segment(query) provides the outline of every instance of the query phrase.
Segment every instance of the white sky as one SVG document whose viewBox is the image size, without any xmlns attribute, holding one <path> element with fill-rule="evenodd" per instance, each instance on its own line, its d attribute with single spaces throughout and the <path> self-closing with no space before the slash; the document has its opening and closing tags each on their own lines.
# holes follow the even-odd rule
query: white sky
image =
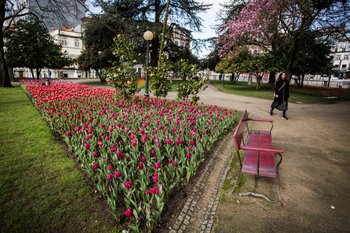
<svg viewBox="0 0 350 233">
<path fill-rule="evenodd" d="M 206 4 L 212 4 L 211 8 L 205 13 L 200 14 L 200 16 L 203 20 L 202 24 L 203 24 L 202 32 L 200 33 L 192 33 L 194 38 L 197 39 L 205 39 L 217 36 L 217 35 L 214 29 L 212 29 L 217 23 L 218 25 L 217 19 L 217 15 L 220 11 L 221 8 L 220 5 L 221 4 L 227 3 L 228 0 L 204 0 L 202 1 Z M 210 50 L 204 50 L 197 54 L 200 58 L 202 58 L 210 52 Z"/>
</svg>

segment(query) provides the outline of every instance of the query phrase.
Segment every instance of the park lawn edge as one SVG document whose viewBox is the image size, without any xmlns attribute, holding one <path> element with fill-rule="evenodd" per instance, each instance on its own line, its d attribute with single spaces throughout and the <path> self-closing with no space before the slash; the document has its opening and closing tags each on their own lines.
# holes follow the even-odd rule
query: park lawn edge
<svg viewBox="0 0 350 233">
<path fill-rule="evenodd" d="M 82 171 L 70 156 L 67 147 L 57 141 L 39 112 L 33 105 L 24 91 L 19 87 L 13 88 L 0 88 L 0 184 L 1 216 L 0 220 L 1 232 L 121 232 L 103 199 L 97 195 L 88 183 Z"/>
</svg>

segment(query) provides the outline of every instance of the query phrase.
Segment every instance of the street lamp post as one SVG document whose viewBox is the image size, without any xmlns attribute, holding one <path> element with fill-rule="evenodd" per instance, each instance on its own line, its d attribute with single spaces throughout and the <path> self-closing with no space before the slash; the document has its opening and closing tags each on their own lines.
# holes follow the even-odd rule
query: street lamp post
<svg viewBox="0 0 350 233">
<path fill-rule="evenodd" d="M 153 38 L 153 33 L 151 31 L 147 30 L 144 34 L 143 37 L 146 41 L 147 43 L 146 66 L 146 83 L 145 92 L 144 96 L 149 97 L 149 76 L 147 70 L 147 69 L 149 65 L 149 46 L 150 42 Z"/>
</svg>

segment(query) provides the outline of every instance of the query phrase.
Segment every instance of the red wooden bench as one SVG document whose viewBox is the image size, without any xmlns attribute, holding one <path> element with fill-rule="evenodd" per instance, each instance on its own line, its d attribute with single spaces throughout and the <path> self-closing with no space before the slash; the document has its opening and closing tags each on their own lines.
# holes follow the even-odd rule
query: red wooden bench
<svg viewBox="0 0 350 233">
<path fill-rule="evenodd" d="M 241 168 L 241 172 L 245 173 L 259 176 L 272 177 L 277 177 L 278 168 L 282 161 L 282 156 L 283 150 L 279 149 L 273 148 L 272 143 L 272 138 L 271 133 L 273 126 L 273 120 L 265 119 L 249 119 L 247 111 L 244 111 L 236 127 L 234 132 L 233 139 L 234 146 L 237 152 Z M 248 122 L 256 122 L 271 123 L 271 128 L 268 130 L 254 130 L 250 129 Z M 243 164 L 241 160 L 240 151 L 244 151 Z M 277 164 L 275 160 L 275 155 L 278 155 L 280 158 Z M 243 137 L 247 134 L 246 138 Z"/>
</svg>

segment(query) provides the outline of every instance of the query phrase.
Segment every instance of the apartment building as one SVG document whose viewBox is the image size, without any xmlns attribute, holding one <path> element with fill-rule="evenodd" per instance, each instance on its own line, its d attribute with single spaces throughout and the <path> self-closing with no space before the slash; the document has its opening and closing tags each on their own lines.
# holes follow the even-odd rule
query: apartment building
<svg viewBox="0 0 350 233">
<path fill-rule="evenodd" d="M 348 40 L 344 39 L 340 39 L 336 41 L 334 41 L 331 45 L 331 52 L 330 56 L 331 56 L 333 62 L 333 66 L 334 76 L 340 78 L 350 78 L 350 43 Z"/>
</svg>

